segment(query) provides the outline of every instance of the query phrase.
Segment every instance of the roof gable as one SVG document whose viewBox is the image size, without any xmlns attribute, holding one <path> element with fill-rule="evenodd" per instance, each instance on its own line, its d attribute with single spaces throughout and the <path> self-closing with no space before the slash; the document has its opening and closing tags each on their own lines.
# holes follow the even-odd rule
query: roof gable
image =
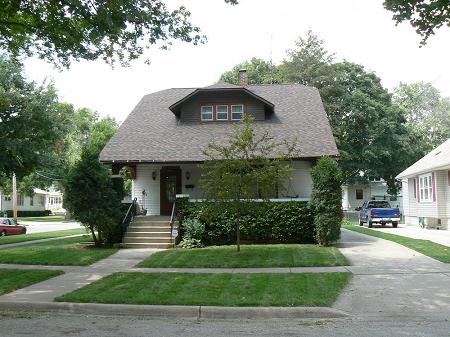
<svg viewBox="0 0 450 337">
<path fill-rule="evenodd" d="M 436 170 L 446 169 L 450 169 L 450 139 L 449 139 L 433 150 L 418 161 L 409 167 L 397 176 L 398 179 L 403 178 L 411 177 L 420 174 L 425 173 Z"/>
</svg>

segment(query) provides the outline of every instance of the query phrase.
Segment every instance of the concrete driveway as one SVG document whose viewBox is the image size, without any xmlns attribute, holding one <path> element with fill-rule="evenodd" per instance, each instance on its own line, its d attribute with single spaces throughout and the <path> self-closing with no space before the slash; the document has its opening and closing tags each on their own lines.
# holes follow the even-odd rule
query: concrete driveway
<svg viewBox="0 0 450 337">
<path fill-rule="evenodd" d="M 450 246 L 450 230 L 446 230 L 426 229 L 411 225 L 399 224 L 399 228 L 394 228 L 388 225 L 384 227 L 374 224 L 373 229 L 378 231 L 400 235 L 416 239 L 420 239 L 429 240 L 443 245 Z"/>
<path fill-rule="evenodd" d="M 450 315 L 450 264 L 445 264 L 430 258 L 396 243 L 346 230 L 342 230 L 342 237 L 338 246 L 342 253 L 352 262 L 352 266 L 347 268 L 354 273 L 352 280 L 334 305 L 335 308 L 349 312 L 356 316 L 369 318 L 398 317 L 413 317 L 427 320 L 438 319 L 447 319 Z"/>
</svg>

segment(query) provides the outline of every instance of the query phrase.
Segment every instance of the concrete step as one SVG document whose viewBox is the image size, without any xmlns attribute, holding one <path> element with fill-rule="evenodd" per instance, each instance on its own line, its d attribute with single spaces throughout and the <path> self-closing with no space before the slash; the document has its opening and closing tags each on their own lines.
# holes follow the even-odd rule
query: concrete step
<svg viewBox="0 0 450 337">
<path fill-rule="evenodd" d="M 126 243 L 172 243 L 172 238 L 170 237 L 128 237 L 126 234 L 122 242 Z"/>
<path fill-rule="evenodd" d="M 141 226 L 140 225 L 130 224 L 132 225 L 128 226 L 127 231 L 138 232 L 170 232 L 171 227 L 169 226 L 149 226 L 145 225 Z"/>
<path fill-rule="evenodd" d="M 145 226 L 170 226 L 170 222 L 168 221 L 134 221 L 130 224 L 132 224 L 140 226 L 144 225 Z"/>
<path fill-rule="evenodd" d="M 173 245 L 170 243 L 126 243 L 122 244 L 122 247 L 127 248 L 149 248 L 162 249 L 166 249 L 173 248 Z"/>
<path fill-rule="evenodd" d="M 164 232 L 144 231 L 132 231 L 128 230 L 126 233 L 126 237 L 171 237 L 171 232 L 169 231 Z"/>
</svg>

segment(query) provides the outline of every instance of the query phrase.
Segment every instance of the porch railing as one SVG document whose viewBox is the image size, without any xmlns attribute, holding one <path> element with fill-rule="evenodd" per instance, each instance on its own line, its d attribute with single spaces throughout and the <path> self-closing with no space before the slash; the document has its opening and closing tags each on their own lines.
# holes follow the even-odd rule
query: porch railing
<svg viewBox="0 0 450 337">
<path fill-rule="evenodd" d="M 121 224 L 122 228 L 122 233 L 125 233 L 129 225 L 133 220 L 133 219 L 136 214 L 137 208 L 137 198 L 134 198 L 128 209 L 126 214 L 123 219 Z"/>
<path fill-rule="evenodd" d="M 170 220 L 171 235 L 171 237 L 173 232 L 175 221 L 176 221 L 177 211 L 177 207 L 176 198 L 174 198 Z M 176 238 L 172 237 L 173 240 L 176 240 L 174 239 Z"/>
</svg>

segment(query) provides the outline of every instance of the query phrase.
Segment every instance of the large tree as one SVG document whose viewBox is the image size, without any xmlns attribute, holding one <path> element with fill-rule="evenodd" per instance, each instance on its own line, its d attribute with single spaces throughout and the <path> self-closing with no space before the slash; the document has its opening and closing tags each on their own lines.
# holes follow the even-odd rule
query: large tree
<svg viewBox="0 0 450 337">
<path fill-rule="evenodd" d="M 174 39 L 197 44 L 206 40 L 200 33 L 200 29 L 190 23 L 190 12 L 183 6 L 170 11 L 163 0 L 66 0 L 56 1 L 34 0 L 0 0 L 0 47 L 13 55 L 34 55 L 58 65 L 69 66 L 72 60 L 92 60 L 100 58 L 111 64 L 118 62 L 124 65 L 140 56 L 152 45 L 157 45 L 166 49 Z M 224 0 L 228 3 L 237 4 L 237 0 Z"/>
<path fill-rule="evenodd" d="M 389 184 L 391 193 L 396 193 L 396 186 L 394 178 L 403 168 L 411 164 L 409 159 L 414 151 L 408 131 L 405 127 L 403 110 L 393 103 L 390 94 L 381 84 L 381 80 L 373 73 L 365 70 L 363 66 L 349 62 L 335 62 L 333 55 L 327 51 L 322 40 L 309 30 L 306 36 L 297 40 L 294 48 L 288 51 L 287 57 L 278 67 L 281 82 L 297 83 L 318 88 L 324 104 L 340 154 L 339 165 L 343 172 L 343 181 L 350 181 L 356 179 L 366 180 L 371 176 L 383 177 Z"/>
<path fill-rule="evenodd" d="M 58 121 L 64 112 L 57 104 L 57 98 L 54 88 L 50 85 L 43 85 L 39 86 L 32 82 L 26 81 L 21 64 L 0 56 L 0 123 L 1 127 L 0 140 L 0 171 L 2 175 L 10 176 L 14 171 L 19 178 L 32 172 L 43 163 L 46 153 L 58 144 L 62 137 L 61 128 Z"/>
<path fill-rule="evenodd" d="M 446 140 L 450 138 L 450 98 L 441 96 L 440 92 L 431 83 L 421 82 L 407 84 L 402 82 L 394 91 L 393 99 L 400 107 L 404 109 L 407 120 L 407 126 L 415 136 L 422 140 L 421 145 L 422 153 L 426 152 L 439 145 Z"/>
<path fill-rule="evenodd" d="M 450 27 L 450 2 L 447 0 L 385 0 L 384 3 L 385 8 L 394 13 L 393 18 L 398 24 L 404 21 L 410 21 L 411 25 L 416 29 L 416 32 L 422 36 L 421 45 L 425 44 L 428 38 L 435 33 L 435 30 L 445 25 Z"/>
</svg>

